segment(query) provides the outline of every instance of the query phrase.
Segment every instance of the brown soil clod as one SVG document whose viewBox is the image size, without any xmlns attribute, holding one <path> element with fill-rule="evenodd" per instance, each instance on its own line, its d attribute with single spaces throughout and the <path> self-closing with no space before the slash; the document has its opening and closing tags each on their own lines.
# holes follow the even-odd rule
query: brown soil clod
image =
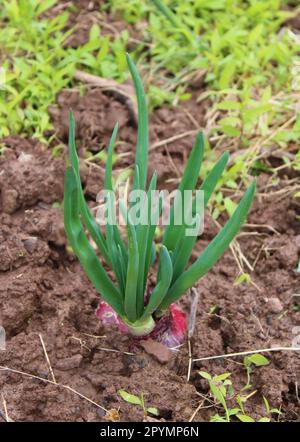
<svg viewBox="0 0 300 442">
<path fill-rule="evenodd" d="M 139 342 L 140 346 L 150 355 L 154 357 L 156 360 L 162 364 L 167 364 L 165 363 L 171 362 L 170 361 L 172 357 L 172 352 L 169 348 L 162 344 L 151 339 L 146 339 L 148 340 L 143 340 Z"/>
</svg>

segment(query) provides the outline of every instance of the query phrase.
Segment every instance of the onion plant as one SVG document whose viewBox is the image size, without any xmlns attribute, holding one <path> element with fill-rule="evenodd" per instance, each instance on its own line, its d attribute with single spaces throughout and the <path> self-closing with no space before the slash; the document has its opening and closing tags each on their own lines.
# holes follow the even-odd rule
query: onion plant
<svg viewBox="0 0 300 442">
<path fill-rule="evenodd" d="M 126 238 L 118 225 L 106 223 L 105 232 L 100 229 L 85 200 L 79 173 L 79 163 L 75 143 L 75 126 L 73 114 L 69 114 L 69 149 L 70 163 L 65 172 L 64 203 L 64 221 L 67 237 L 86 274 L 105 302 L 113 309 L 114 313 L 130 333 L 136 336 L 144 336 L 154 332 L 157 325 L 167 317 L 171 306 L 204 275 L 208 272 L 229 246 L 245 220 L 255 192 L 255 181 L 250 185 L 230 219 L 195 261 L 189 265 L 193 247 L 197 239 L 197 234 L 186 236 L 186 224 L 176 225 L 174 205 L 170 209 L 170 221 L 164 230 L 161 245 L 154 246 L 156 225 L 151 223 L 145 225 L 132 223 L 124 207 L 122 207 L 126 221 Z M 141 79 L 132 59 L 127 54 L 127 61 L 136 91 L 138 110 L 138 130 L 133 183 L 133 189 L 146 191 L 148 196 L 156 187 L 157 175 L 154 173 L 147 186 L 148 152 L 149 144 L 147 103 Z M 178 190 L 182 194 L 187 190 L 194 191 L 197 185 L 204 149 L 204 134 L 198 133 L 189 157 Z M 205 207 L 228 161 L 228 154 L 224 152 L 200 186 L 204 196 Z M 118 129 L 116 124 L 108 148 L 104 186 L 106 190 L 114 191 L 112 175 L 113 151 Z M 156 285 L 150 290 L 147 275 L 157 267 Z M 97 246 L 99 253 L 96 253 L 89 240 L 86 231 Z M 157 223 L 161 212 L 161 204 L 159 204 L 156 215 Z M 196 205 L 193 199 L 192 209 L 195 216 Z M 143 208 L 149 214 L 151 207 L 147 205 Z M 156 260 L 155 249 L 159 250 L 159 256 Z"/>
</svg>

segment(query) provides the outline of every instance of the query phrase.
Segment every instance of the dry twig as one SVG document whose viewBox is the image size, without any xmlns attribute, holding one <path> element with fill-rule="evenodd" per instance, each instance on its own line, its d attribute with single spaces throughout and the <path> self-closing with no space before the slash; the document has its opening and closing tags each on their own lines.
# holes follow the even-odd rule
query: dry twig
<svg viewBox="0 0 300 442">
<path fill-rule="evenodd" d="M 50 361 L 46 348 L 43 338 L 41 334 L 39 334 L 39 336 L 43 349 L 47 363 L 50 373 L 52 377 L 53 382 L 56 383 L 57 383 L 52 367 Z"/>
</svg>

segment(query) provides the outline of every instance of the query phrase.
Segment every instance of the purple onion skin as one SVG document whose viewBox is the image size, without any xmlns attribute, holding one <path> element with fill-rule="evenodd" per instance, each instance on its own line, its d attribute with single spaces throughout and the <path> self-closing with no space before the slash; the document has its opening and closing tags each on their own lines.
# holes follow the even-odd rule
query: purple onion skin
<svg viewBox="0 0 300 442">
<path fill-rule="evenodd" d="M 173 348 L 182 344 L 185 338 L 187 326 L 186 314 L 175 304 L 171 304 L 167 313 L 157 321 L 154 330 L 149 334 L 138 339 L 152 339 L 157 341 L 170 348 Z M 128 333 L 129 331 L 127 325 L 123 322 L 109 305 L 101 300 L 95 313 L 97 317 L 105 327 L 116 326 L 121 333 Z"/>
</svg>

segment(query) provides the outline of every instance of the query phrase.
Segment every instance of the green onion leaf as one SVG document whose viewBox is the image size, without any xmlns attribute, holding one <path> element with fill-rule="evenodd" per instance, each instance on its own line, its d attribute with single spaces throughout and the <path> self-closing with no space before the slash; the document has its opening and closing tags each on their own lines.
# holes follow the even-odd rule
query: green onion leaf
<svg viewBox="0 0 300 442">
<path fill-rule="evenodd" d="M 203 157 L 204 151 L 204 137 L 202 133 L 198 133 L 193 148 L 188 160 L 180 185 L 178 189 L 181 193 L 183 197 L 185 190 L 194 190 L 199 177 L 199 173 Z M 170 211 L 170 221 L 168 227 L 166 228 L 163 240 L 163 244 L 166 246 L 169 251 L 174 251 L 177 243 L 181 239 L 184 232 L 184 225 L 175 225 L 175 221 L 176 215 L 183 217 L 183 208 L 181 214 L 174 214 L 174 204 Z"/>
<path fill-rule="evenodd" d="M 134 182 L 134 189 L 140 188 L 138 189 L 144 190 L 146 186 L 147 173 L 148 167 L 148 148 L 149 142 L 148 117 L 147 102 L 142 81 L 137 69 L 130 56 L 126 54 L 127 63 L 132 77 L 136 93 L 137 98 L 138 110 L 138 137 L 136 151 L 136 157 L 135 164 L 138 166 L 140 175 L 139 183 L 137 183 L 136 176 Z"/>
<path fill-rule="evenodd" d="M 159 307 L 163 300 L 163 299 L 167 292 L 171 282 L 172 278 L 172 261 L 169 253 L 166 247 L 162 245 L 160 253 L 159 267 L 157 284 L 150 296 L 149 301 L 145 309 L 142 319 L 143 319 L 150 315 Z"/>
<path fill-rule="evenodd" d="M 162 311 L 169 305 L 174 302 L 189 288 L 211 269 L 211 268 L 228 248 L 231 242 L 240 229 L 246 217 L 252 202 L 254 195 L 256 186 L 255 181 L 253 181 L 244 195 L 234 213 L 230 219 L 206 248 L 195 262 L 183 273 L 181 275 L 171 287 L 161 306 Z"/>
<path fill-rule="evenodd" d="M 94 286 L 99 292 L 105 301 L 122 317 L 124 313 L 122 297 L 107 274 L 84 233 L 83 227 L 81 223 L 79 215 L 80 211 L 79 202 L 78 181 L 74 171 L 71 167 L 66 170 L 65 176 L 64 199 L 64 220 L 65 228 L 68 239 L 86 274 Z"/>
<path fill-rule="evenodd" d="M 109 256 L 105 240 L 99 227 L 96 221 L 92 215 L 88 206 L 85 200 L 81 183 L 80 179 L 79 166 L 79 161 L 76 150 L 75 137 L 75 122 L 73 112 L 69 112 L 69 151 L 71 162 L 75 175 L 77 183 L 79 196 L 79 202 L 80 212 L 82 216 L 84 222 L 89 233 L 96 244 L 100 252 L 108 264 L 111 265 L 110 257 Z"/>
</svg>

